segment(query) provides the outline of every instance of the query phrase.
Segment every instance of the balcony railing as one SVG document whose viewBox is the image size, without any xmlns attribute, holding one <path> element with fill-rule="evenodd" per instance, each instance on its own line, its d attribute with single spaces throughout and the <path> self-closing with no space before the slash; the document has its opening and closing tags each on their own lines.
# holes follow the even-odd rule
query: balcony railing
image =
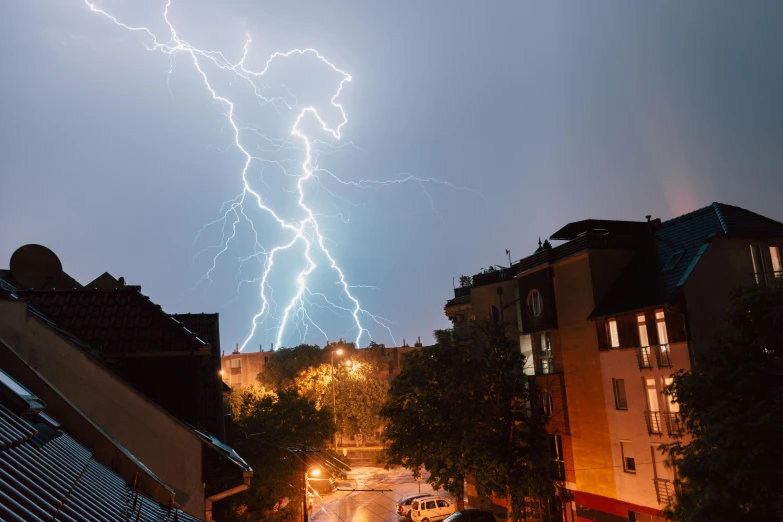
<svg viewBox="0 0 783 522">
<path fill-rule="evenodd" d="M 661 414 L 663 415 L 667 429 L 668 434 L 671 436 L 675 436 L 681 434 L 681 429 L 680 418 L 679 413 L 675 412 L 662 412 Z"/>
<path fill-rule="evenodd" d="M 772 283 L 775 279 L 779 279 L 783 278 L 783 271 L 768 271 L 764 272 L 754 272 L 753 275 L 758 286 L 764 287 Z"/>
<path fill-rule="evenodd" d="M 649 346 L 645 346 L 643 347 L 637 347 L 636 350 L 638 364 L 640 369 L 652 369 L 652 364 L 651 351 Z"/>
<path fill-rule="evenodd" d="M 649 434 L 653 434 L 662 435 L 660 412 L 656 411 L 645 411 L 644 413 L 648 431 Z"/>
<path fill-rule="evenodd" d="M 671 353 L 669 345 L 661 344 L 653 347 L 656 357 L 657 363 L 659 368 L 667 367 L 671 368 L 672 366 L 671 358 L 670 353 Z"/>
<path fill-rule="evenodd" d="M 667 479 L 654 478 L 654 482 L 655 490 L 658 503 L 665 504 L 671 503 L 674 498 L 674 490 L 672 482 Z"/>
</svg>

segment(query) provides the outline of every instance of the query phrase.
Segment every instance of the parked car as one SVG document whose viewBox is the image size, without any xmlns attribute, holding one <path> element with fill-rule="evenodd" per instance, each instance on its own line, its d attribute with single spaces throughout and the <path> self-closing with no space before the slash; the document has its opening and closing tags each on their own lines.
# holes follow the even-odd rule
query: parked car
<svg viewBox="0 0 783 522">
<path fill-rule="evenodd" d="M 404 497 L 397 502 L 397 512 L 399 516 L 410 518 L 411 505 L 414 499 L 430 496 L 432 495 L 428 493 L 421 494 L 421 493 Z"/>
<path fill-rule="evenodd" d="M 455 512 L 447 518 L 446 518 L 444 522 L 496 522 L 494 515 L 491 511 L 472 509 L 463 510 Z"/>
<path fill-rule="evenodd" d="M 411 519 L 415 522 L 436 522 L 445 519 L 455 511 L 455 507 L 453 501 L 442 497 L 428 496 L 418 499 L 414 499 L 411 505 Z"/>
</svg>

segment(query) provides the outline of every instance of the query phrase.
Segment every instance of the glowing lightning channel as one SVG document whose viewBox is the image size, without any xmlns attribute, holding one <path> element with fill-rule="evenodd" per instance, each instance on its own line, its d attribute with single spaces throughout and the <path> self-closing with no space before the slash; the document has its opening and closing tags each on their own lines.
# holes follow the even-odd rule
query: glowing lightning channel
<svg viewBox="0 0 783 522">
<path fill-rule="evenodd" d="M 297 292 L 285 308 L 277 333 L 277 346 L 281 346 L 284 332 L 290 316 L 298 311 L 325 335 L 322 329 L 314 324 L 304 309 L 304 294 L 307 289 L 307 278 L 318 267 L 311 256 L 314 246 L 324 254 L 329 262 L 330 268 L 336 272 L 344 295 L 351 303 L 350 311 L 357 332 L 355 344 L 360 345 L 363 334 L 368 332 L 362 325 L 360 315 L 366 315 L 385 328 L 393 338 L 388 322 L 364 310 L 352 294 L 344 273 L 326 246 L 314 213 L 305 202 L 304 183 L 313 176 L 311 140 L 301 131 L 300 124 L 305 116 L 312 115 L 320 124 L 322 129 L 336 140 L 341 139 L 341 129 L 348 122 L 343 106 L 336 101 L 346 83 L 351 82 L 351 76 L 337 67 L 314 49 L 296 49 L 285 52 L 276 52 L 269 57 L 261 71 L 253 71 L 245 67 L 251 39 L 247 38 L 241 60 L 235 64 L 231 64 L 222 53 L 197 48 L 180 38 L 168 15 L 172 0 L 167 0 L 163 13 L 163 17 L 170 32 L 170 39 L 163 44 L 149 28 L 129 26 L 88 0 L 84 0 L 91 11 L 101 14 L 123 29 L 148 35 L 152 40 L 152 45 L 148 50 L 162 52 L 170 56 L 170 73 L 173 68 L 173 56 L 177 53 L 184 53 L 190 56 L 210 95 L 226 109 L 227 119 L 233 130 L 234 144 L 245 157 L 242 173 L 244 188 L 242 194 L 229 202 L 230 207 L 219 221 L 225 221 L 229 213 L 233 214 L 231 235 L 220 243 L 223 247 L 213 259 L 213 265 L 200 280 L 208 279 L 218 260 L 235 237 L 240 215 L 249 221 L 256 237 L 256 255 L 265 255 L 264 267 L 260 282 L 261 310 L 253 317 L 251 331 L 241 346 L 242 350 L 254 336 L 260 319 L 269 312 L 270 301 L 267 296 L 268 280 L 274 264 L 275 255 L 294 246 L 301 241 L 305 246 L 306 267 L 296 276 Z M 256 85 L 253 79 L 264 76 L 275 60 L 295 55 L 311 54 L 342 76 L 337 90 L 329 101 L 341 113 L 341 122 L 332 129 L 313 107 L 305 107 L 299 112 L 290 134 L 303 141 L 306 157 L 301 165 L 304 173 L 297 181 L 298 204 L 305 213 L 305 218 L 297 223 L 285 220 L 264 203 L 260 194 L 253 189 L 247 179 L 248 170 L 254 160 L 264 161 L 253 156 L 242 143 L 240 127 L 235 116 L 235 103 L 220 94 L 212 86 L 200 60 L 207 60 L 219 68 L 233 72 L 251 86 L 257 98 L 266 103 L 283 103 L 288 109 L 293 107 L 283 100 L 264 97 L 263 88 Z M 258 235 L 251 222 L 244 213 L 243 205 L 247 196 L 255 200 L 258 208 L 270 215 L 281 227 L 293 233 L 293 237 L 290 241 L 267 252 L 259 248 Z M 202 228 L 201 232 L 213 222 Z"/>
<path fill-rule="evenodd" d="M 244 349 L 254 336 L 259 326 L 270 319 L 278 319 L 276 342 L 278 347 L 282 346 L 284 333 L 290 323 L 304 325 L 306 337 L 309 323 L 326 338 L 324 330 L 315 323 L 305 308 L 305 304 L 349 314 L 357 332 L 355 340 L 358 347 L 365 332 L 371 338 L 369 330 L 363 326 L 362 317 L 386 330 L 395 343 L 389 320 L 366 311 L 351 292 L 351 288 L 374 288 L 367 285 L 349 285 L 345 275 L 326 245 L 317 216 L 305 201 L 304 186 L 310 179 L 323 188 L 317 177 L 320 172 L 342 184 L 363 188 L 372 188 L 411 181 L 420 185 L 435 211 L 433 201 L 425 187 L 426 183 L 437 183 L 461 190 L 470 190 L 431 178 L 402 177 L 386 181 L 344 181 L 331 172 L 313 164 L 313 143 L 325 144 L 319 140 L 311 140 L 299 126 L 308 115 L 320 124 L 321 129 L 338 142 L 342 136 L 342 129 L 348 122 L 344 108 L 337 100 L 346 84 L 352 80 L 351 76 L 328 60 L 315 49 L 307 48 L 273 53 L 260 71 L 253 71 L 245 66 L 252 38 L 245 39 L 241 60 L 232 64 L 221 52 L 199 49 L 180 37 L 169 18 L 170 0 L 166 1 L 162 16 L 170 33 L 167 40 L 160 39 L 148 28 L 127 25 L 89 0 L 83 0 L 91 11 L 102 15 L 123 29 L 145 35 L 152 40 L 147 50 L 161 52 L 169 56 L 169 75 L 173 72 L 176 54 L 183 53 L 190 57 L 212 99 L 223 107 L 227 121 L 233 132 L 233 144 L 242 154 L 244 161 L 241 173 L 244 188 L 241 193 L 221 206 L 221 217 L 203 226 L 196 235 L 196 241 L 207 228 L 220 223 L 223 235 L 220 244 L 208 246 L 197 253 L 194 259 L 208 250 L 218 249 L 211 266 L 193 288 L 205 280 L 212 282 L 211 275 L 219 260 L 236 238 L 238 225 L 248 222 L 255 240 L 253 253 L 240 259 L 240 271 L 237 275 L 237 293 L 243 283 L 258 283 L 262 308 L 253 316 L 251 330 L 239 349 Z M 234 75 L 249 86 L 261 106 L 270 104 L 276 109 L 297 110 L 296 98 L 283 86 L 289 97 L 265 96 L 265 86 L 257 84 L 275 62 L 295 55 L 311 55 L 341 76 L 338 87 L 330 99 L 331 106 L 340 112 L 340 122 L 331 128 L 312 105 L 300 108 L 289 135 L 303 144 L 301 150 L 289 141 L 268 137 L 259 128 L 243 123 L 235 113 L 235 103 L 215 89 L 202 64 L 207 63 Z M 304 152 L 304 159 L 300 164 L 303 174 L 296 177 L 297 204 L 304 213 L 304 218 L 298 221 L 286 220 L 265 203 L 260 193 L 252 188 L 248 180 L 248 170 L 255 161 L 263 167 L 267 164 L 277 165 L 287 175 L 285 167 L 280 162 L 253 156 L 241 138 L 243 132 L 251 132 L 270 145 L 261 152 L 271 153 L 294 148 Z M 305 267 L 295 275 L 296 293 L 284 308 L 280 319 L 272 316 L 272 308 L 277 308 L 269 281 L 277 255 L 300 243 L 304 245 Z M 318 268 L 312 254 L 315 250 L 326 257 L 348 306 L 342 306 L 327 299 L 325 295 L 310 291 L 307 285 L 309 276 Z M 291 233 L 291 239 L 269 250 L 261 246 L 255 225 L 245 212 L 245 202 L 254 202 L 260 210 L 270 216 L 283 229 Z M 263 266 L 261 277 L 239 280 L 243 264 L 256 258 Z M 319 297 L 326 305 L 311 301 L 310 297 Z M 226 234 L 227 225 L 231 226 L 230 235 Z"/>
</svg>

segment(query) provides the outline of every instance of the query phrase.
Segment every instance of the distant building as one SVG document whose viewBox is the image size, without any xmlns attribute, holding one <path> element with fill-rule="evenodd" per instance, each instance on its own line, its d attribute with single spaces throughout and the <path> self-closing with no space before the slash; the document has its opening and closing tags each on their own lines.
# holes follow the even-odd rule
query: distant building
<svg viewBox="0 0 783 522">
<path fill-rule="evenodd" d="M 264 351 L 262 346 L 259 351 L 239 351 L 238 345 L 232 353 L 221 357 L 221 375 L 224 383 L 234 389 L 238 389 L 259 383 L 257 378 L 273 354 L 272 350 Z M 397 347 L 384 347 L 388 363 L 380 369 L 380 374 L 388 380 L 393 379 L 401 370 L 404 354 L 422 348 L 420 337 L 413 346 L 409 346 L 403 338 L 403 346 Z M 330 364 L 329 353 L 332 349 L 345 349 L 347 356 L 357 351 L 365 350 L 366 348 L 356 349 L 354 343 L 341 341 L 329 343 L 324 347 L 324 364 Z"/>
<path fill-rule="evenodd" d="M 257 376 L 262 370 L 264 365 L 270 361 L 271 350 L 264 352 L 262 348 L 258 351 L 239 351 L 238 347 L 230 354 L 221 357 L 221 369 L 220 373 L 224 383 L 225 383 L 233 389 L 240 389 L 254 384 L 258 384 Z"/>
<path fill-rule="evenodd" d="M 586 220 L 568 224 L 549 238 L 563 243 L 555 247 L 540 245 L 534 254 L 506 267 L 473 275 L 472 285 L 455 289 L 455 295 L 444 307 L 457 335 L 475 318 L 505 323 L 519 332 L 519 349 L 527 356 L 532 396 L 550 412 L 549 424 L 551 457 L 562 481 L 559 497 L 549 508 L 553 520 L 613 520 L 664 521 L 662 511 L 673 498 L 673 473 L 659 447 L 679 432 L 678 405 L 662 392 L 676 371 L 690 369 L 710 340 L 736 287 L 765 283 L 782 276 L 783 224 L 738 207 L 716 203 L 665 222 L 656 219 L 645 222 Z M 476 496 L 469 484 L 469 497 Z"/>
</svg>

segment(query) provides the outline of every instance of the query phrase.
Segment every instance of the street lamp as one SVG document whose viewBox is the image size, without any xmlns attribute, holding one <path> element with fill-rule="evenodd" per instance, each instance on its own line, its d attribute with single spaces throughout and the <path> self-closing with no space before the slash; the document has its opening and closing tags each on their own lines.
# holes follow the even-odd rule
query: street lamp
<svg viewBox="0 0 783 522">
<path fill-rule="evenodd" d="M 333 348 L 331 352 L 331 374 L 333 401 L 333 416 L 335 428 L 336 430 L 334 435 L 334 439 L 335 451 L 337 450 L 338 444 L 337 422 L 336 403 L 335 385 L 334 378 L 334 357 L 335 353 L 338 355 L 342 355 L 343 351 L 341 348 L 335 349 Z"/>
</svg>

